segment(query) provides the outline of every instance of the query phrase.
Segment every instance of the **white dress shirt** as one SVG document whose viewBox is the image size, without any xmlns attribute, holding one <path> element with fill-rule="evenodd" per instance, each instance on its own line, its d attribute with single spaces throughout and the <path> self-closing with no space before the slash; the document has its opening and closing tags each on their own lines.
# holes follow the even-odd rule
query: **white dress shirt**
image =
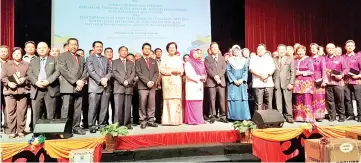
<svg viewBox="0 0 361 163">
<path fill-rule="evenodd" d="M 274 83 L 272 77 L 273 72 L 274 74 L 275 68 L 274 62 L 272 58 L 272 57 L 264 55 L 265 56 L 259 57 L 261 56 L 255 56 L 251 57 L 250 62 L 249 69 L 258 74 L 270 75 L 269 76 L 266 82 L 259 77 L 255 75 L 252 75 L 252 87 L 255 88 L 259 88 L 274 87 Z"/>
</svg>

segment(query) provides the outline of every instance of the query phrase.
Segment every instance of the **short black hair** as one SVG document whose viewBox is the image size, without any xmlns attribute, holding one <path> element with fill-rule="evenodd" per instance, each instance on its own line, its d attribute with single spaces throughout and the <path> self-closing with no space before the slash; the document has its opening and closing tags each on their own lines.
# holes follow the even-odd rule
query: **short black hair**
<svg viewBox="0 0 361 163">
<path fill-rule="evenodd" d="M 77 52 L 80 51 L 82 51 L 84 54 L 84 50 L 82 49 L 78 49 Z"/>
<path fill-rule="evenodd" d="M 106 50 L 111 50 L 113 53 L 113 49 L 110 47 L 108 47 L 104 49 L 104 53 Z"/>
<path fill-rule="evenodd" d="M 93 49 L 94 48 L 96 43 L 100 43 L 103 47 L 103 43 L 100 41 L 94 41 L 92 44 Z"/>
<path fill-rule="evenodd" d="M 159 48 L 157 48 L 153 51 L 156 52 L 159 50 L 162 52 L 163 51 Z"/>
<path fill-rule="evenodd" d="M 68 47 L 68 43 L 64 43 L 63 46 L 64 49 L 67 45 Z"/>
<path fill-rule="evenodd" d="M 189 54 L 185 54 L 184 56 L 183 54 L 183 61 L 187 55 L 189 58 L 190 55 Z"/>
<path fill-rule="evenodd" d="M 118 53 L 122 48 L 126 48 L 128 52 L 128 48 L 125 46 L 121 46 L 120 48 L 119 46 Z"/>
<path fill-rule="evenodd" d="M 131 56 L 135 57 L 135 55 L 131 53 L 130 53 L 126 56 Z"/>
<path fill-rule="evenodd" d="M 142 46 L 142 48 L 143 50 L 145 46 L 149 46 L 151 50 L 151 44 L 147 43 L 144 43 Z"/>
<path fill-rule="evenodd" d="M 89 54 L 92 54 L 90 53 L 94 50 L 89 50 Z"/>
<path fill-rule="evenodd" d="M 34 44 L 32 45 L 36 46 L 34 41 L 27 41 L 26 43 L 25 41 L 25 46 L 28 44 Z"/>
<path fill-rule="evenodd" d="M 79 43 L 78 39 L 74 38 L 70 38 L 67 40 L 67 44 L 69 44 L 69 42 L 73 40 L 77 42 L 78 45 Z"/>
</svg>

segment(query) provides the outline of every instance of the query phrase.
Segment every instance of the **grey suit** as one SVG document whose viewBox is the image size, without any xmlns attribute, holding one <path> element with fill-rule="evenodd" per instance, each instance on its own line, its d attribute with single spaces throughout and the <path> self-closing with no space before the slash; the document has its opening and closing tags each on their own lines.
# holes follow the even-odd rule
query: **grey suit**
<svg viewBox="0 0 361 163">
<path fill-rule="evenodd" d="M 61 77 L 60 80 L 60 92 L 63 96 L 63 103 L 61 111 L 61 118 L 67 118 L 68 122 L 66 126 L 66 132 L 72 132 L 71 129 L 76 130 L 80 129 L 81 114 L 82 104 L 82 97 L 79 91 L 76 90 L 76 82 L 79 80 L 86 82 L 87 76 L 87 69 L 84 57 L 76 56 L 77 61 L 73 58 L 73 54 L 66 52 L 59 55 L 58 60 L 58 64 Z"/>
<path fill-rule="evenodd" d="M 276 68 L 273 74 L 273 78 L 275 86 L 275 92 L 276 106 L 279 112 L 284 114 L 287 117 L 285 118 L 290 117 L 292 118 L 292 90 L 288 90 L 287 87 L 289 84 L 293 85 L 295 80 L 295 76 L 294 61 L 293 57 L 288 56 L 284 56 L 280 62 L 280 58 L 277 57 L 273 59 L 276 66 Z M 283 112 L 283 98 L 285 104 L 286 112 Z"/>
<path fill-rule="evenodd" d="M 159 71 L 157 62 L 153 59 L 149 58 L 149 69 L 146 62 L 146 61 L 144 57 L 143 57 L 135 61 L 135 63 L 136 75 L 139 77 L 138 86 L 139 95 L 140 109 L 139 108 L 140 123 L 153 122 L 154 122 L 155 108 L 155 98 L 156 82 L 158 78 L 159 74 Z M 154 83 L 153 87 L 148 89 L 147 84 L 149 81 L 153 81 Z"/>
<path fill-rule="evenodd" d="M 31 87 L 30 98 L 32 99 L 33 117 L 34 126 L 40 118 L 42 114 L 42 107 L 45 102 L 47 119 L 51 119 L 55 118 L 55 113 L 57 105 L 58 96 L 60 95 L 60 88 L 58 78 L 60 74 L 58 67 L 56 58 L 51 56 L 47 56 L 45 63 L 45 67 L 44 67 L 46 74 L 46 79 L 49 83 L 48 87 L 44 88 L 38 88 L 36 85 L 39 75 L 41 66 L 40 65 L 40 57 L 37 57 L 31 60 L 27 73 L 29 80 L 31 83 Z"/>
<path fill-rule="evenodd" d="M 220 54 L 218 54 L 217 57 L 217 62 L 212 55 L 207 56 L 204 61 L 207 72 L 207 78 L 205 87 L 209 90 L 208 91 L 210 99 L 211 106 L 210 110 L 210 114 L 209 114 L 211 119 L 215 119 L 217 115 L 216 108 L 216 96 L 218 95 L 219 110 L 219 114 L 221 119 L 226 119 L 225 98 L 225 88 L 226 84 L 225 80 L 226 64 L 224 57 Z M 214 77 L 218 75 L 221 81 L 222 82 L 218 85 Z"/>
<path fill-rule="evenodd" d="M 133 87 L 135 75 L 135 67 L 133 62 L 129 61 L 125 61 L 125 63 L 120 59 L 116 59 L 118 60 L 113 61 L 113 75 L 115 80 L 114 81 L 114 88 L 113 93 L 114 91 L 115 107 L 114 118 L 114 122 L 118 122 L 119 125 L 127 125 L 131 124 L 131 107 L 133 91 Z M 128 86 L 124 86 L 124 81 L 128 82 Z"/>
<path fill-rule="evenodd" d="M 101 127 L 106 125 L 106 117 L 108 110 L 111 85 L 110 80 L 112 76 L 112 66 L 104 56 L 95 54 L 97 55 L 88 56 L 86 64 L 89 76 L 88 88 L 89 96 L 89 102 L 88 123 L 89 127 L 95 126 L 98 114 L 99 112 L 99 119 L 98 123 Z M 108 78 L 108 85 L 104 88 L 101 84 L 101 78 Z"/>
</svg>

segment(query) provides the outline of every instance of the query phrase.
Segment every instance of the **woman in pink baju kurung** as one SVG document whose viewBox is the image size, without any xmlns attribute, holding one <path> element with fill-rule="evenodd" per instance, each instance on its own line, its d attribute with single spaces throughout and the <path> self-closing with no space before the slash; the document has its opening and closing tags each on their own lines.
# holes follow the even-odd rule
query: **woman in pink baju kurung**
<svg viewBox="0 0 361 163">
<path fill-rule="evenodd" d="M 294 86 L 293 90 L 294 96 L 295 101 L 293 107 L 293 112 L 294 120 L 300 122 L 314 122 L 314 114 L 313 105 L 312 103 L 315 84 L 313 77 L 314 69 L 313 63 L 311 58 L 305 55 L 306 53 L 306 49 L 305 47 L 300 45 L 297 49 L 296 51 L 297 55 L 297 59 L 295 61 L 296 77 Z"/>
<path fill-rule="evenodd" d="M 319 47 L 317 44 L 313 43 L 310 46 L 310 51 L 312 56 L 312 60 L 314 67 L 314 72 L 313 76 L 316 83 L 315 84 L 315 90 L 313 96 L 313 104 L 314 114 L 316 121 L 322 121 L 325 117 L 326 111 L 326 107 L 325 96 L 326 98 L 325 86 L 327 82 L 326 71 L 326 66 L 325 59 L 324 57 L 319 55 Z"/>
<path fill-rule="evenodd" d="M 186 96 L 185 117 L 184 115 L 185 120 L 185 124 L 197 125 L 198 124 L 204 124 L 205 122 L 203 116 L 203 100 L 204 88 L 203 83 L 205 82 L 206 78 L 206 72 L 203 61 L 202 60 L 202 55 L 199 50 L 192 50 L 190 53 L 190 57 L 189 62 L 185 62 L 185 72 L 186 76 L 185 87 Z"/>
</svg>

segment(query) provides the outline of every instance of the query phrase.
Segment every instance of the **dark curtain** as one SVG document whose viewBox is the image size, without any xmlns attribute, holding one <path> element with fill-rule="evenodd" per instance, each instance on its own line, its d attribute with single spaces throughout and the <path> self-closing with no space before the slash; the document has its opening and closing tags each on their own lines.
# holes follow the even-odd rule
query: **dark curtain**
<svg viewBox="0 0 361 163">
<path fill-rule="evenodd" d="M 14 0 L 1 0 L 1 23 L 1 45 L 8 45 L 10 52 L 14 46 Z"/>
<path fill-rule="evenodd" d="M 281 43 L 289 45 L 293 45 L 295 43 L 300 43 L 309 47 L 309 44 L 315 42 L 324 47 L 329 42 L 335 43 L 338 46 L 344 47 L 344 43 L 350 39 L 356 41 L 356 45 L 360 50 L 361 44 L 361 13 L 359 9 L 361 5 L 361 0 L 350 0 L 346 1 L 334 0 L 304 0 L 300 1 L 280 0 L 264 1 L 266 0 L 245 0 L 246 38 L 246 46 L 255 52 L 257 44 L 261 43 L 265 43 L 269 50 L 276 50 L 277 45 Z"/>
</svg>

